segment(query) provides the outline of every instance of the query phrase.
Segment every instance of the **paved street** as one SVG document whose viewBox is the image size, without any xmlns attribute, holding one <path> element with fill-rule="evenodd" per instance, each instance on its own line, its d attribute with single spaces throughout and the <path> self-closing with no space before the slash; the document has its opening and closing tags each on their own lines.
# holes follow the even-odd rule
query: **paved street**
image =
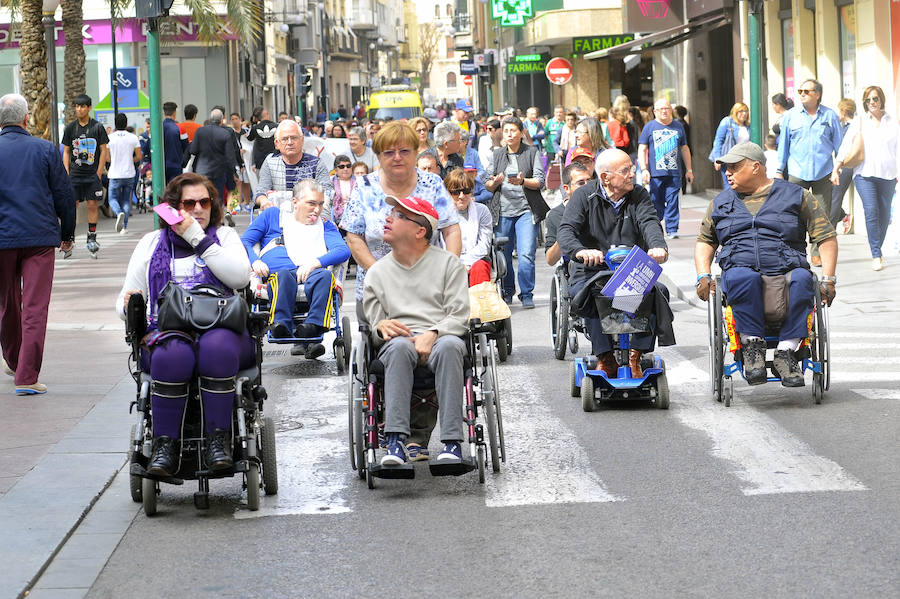
<svg viewBox="0 0 900 599">
<path fill-rule="evenodd" d="M 837 297 L 831 312 L 833 383 L 820 406 L 813 403 L 810 390 L 735 383 L 735 401 L 730 409 L 713 401 L 709 394 L 706 310 L 693 295 L 693 237 L 709 198 L 689 195 L 683 199 L 682 238 L 670 242 L 671 260 L 663 267 L 672 295 L 678 345 L 660 350 L 667 363 L 672 405 L 668 411 L 630 404 L 608 405 L 589 415 L 568 392 L 569 362 L 553 359 L 547 322 L 551 271 L 539 250 L 535 311 L 513 305 L 514 351 L 499 371 L 508 460 L 503 470 L 479 486 L 476 475 L 435 479 L 419 464 L 415 481 L 380 481 L 372 492 L 351 472 L 347 444 L 346 384 L 330 353 L 314 363 L 288 355 L 287 346 L 267 346 L 263 375 L 276 421 L 280 488 L 278 496 L 263 496 L 260 512 L 248 512 L 239 477 L 211 482 L 211 510 L 196 511 L 191 500 L 197 485 L 163 486 L 158 515 L 149 519 L 129 497 L 125 458 L 134 385 L 127 372 L 124 328 L 112 310 L 134 242 L 153 225 L 150 216 L 134 216 L 129 237 L 113 236 L 109 219 L 100 224 L 101 260 L 85 259 L 82 233 L 74 261 L 58 261 L 42 381 L 51 388 L 45 397 L 14 397 L 11 378 L 0 380 L 0 518 L 0 559 L 8 565 L 0 575 L 0 598 L 13 597 L 30 588 L 29 598 L 418 596 L 425 597 L 762 597 L 896 597 L 900 592 L 900 458 L 897 441 L 900 430 L 900 325 L 897 321 L 900 258 L 889 258 L 885 271 L 873 274 L 864 237 L 840 236 Z M 353 315 L 352 291 L 342 313 Z M 580 354 L 590 350 L 582 337 Z"/>
</svg>

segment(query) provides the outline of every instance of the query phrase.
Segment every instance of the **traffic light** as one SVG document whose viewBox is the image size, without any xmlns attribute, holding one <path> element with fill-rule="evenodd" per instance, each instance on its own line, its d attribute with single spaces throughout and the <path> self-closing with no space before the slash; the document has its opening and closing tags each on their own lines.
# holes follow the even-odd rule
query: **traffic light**
<svg viewBox="0 0 900 599">
<path fill-rule="evenodd" d="M 310 89 L 311 79 L 311 74 L 307 68 L 303 65 L 295 64 L 294 68 L 296 95 L 303 96 L 307 94 Z"/>
</svg>

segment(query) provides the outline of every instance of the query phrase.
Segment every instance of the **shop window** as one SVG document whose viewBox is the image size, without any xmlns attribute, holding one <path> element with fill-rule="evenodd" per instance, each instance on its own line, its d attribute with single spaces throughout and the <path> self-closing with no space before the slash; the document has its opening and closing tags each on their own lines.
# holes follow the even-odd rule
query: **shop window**
<svg viewBox="0 0 900 599">
<path fill-rule="evenodd" d="M 446 40 L 446 58 L 453 58 L 455 49 L 455 42 L 453 37 L 449 36 L 445 38 Z"/>
<path fill-rule="evenodd" d="M 448 3 L 446 6 L 446 16 L 448 17 L 452 17 L 453 15 L 453 9 L 452 5 Z"/>
<path fill-rule="evenodd" d="M 440 5 L 438 4 L 436 4 L 434 8 L 434 15 L 436 19 L 439 19 L 440 17 Z"/>
<path fill-rule="evenodd" d="M 838 7 L 838 24 L 840 43 L 842 97 L 854 98 L 856 83 L 856 40 L 857 26 L 855 5 L 850 4 Z"/>
</svg>

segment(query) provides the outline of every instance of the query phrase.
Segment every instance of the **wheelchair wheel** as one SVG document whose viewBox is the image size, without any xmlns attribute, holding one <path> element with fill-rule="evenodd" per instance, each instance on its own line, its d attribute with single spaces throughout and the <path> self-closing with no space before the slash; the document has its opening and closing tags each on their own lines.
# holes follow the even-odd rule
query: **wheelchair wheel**
<svg viewBox="0 0 900 599">
<path fill-rule="evenodd" d="M 260 434 L 262 442 L 261 452 L 262 472 L 262 478 L 266 495 L 275 495 L 278 491 L 278 481 L 276 451 L 275 436 L 275 426 L 271 417 L 264 417 L 262 425 L 262 429 Z"/>
<path fill-rule="evenodd" d="M 502 416 L 501 404 L 499 390 L 499 382 L 498 371 L 495 361 L 493 371 L 494 405 L 495 416 L 497 424 L 497 432 L 499 444 L 500 460 L 504 463 L 506 462 L 505 441 Z"/>
<path fill-rule="evenodd" d="M 249 511 L 258 511 L 260 504 L 260 480 L 259 465 L 251 461 L 248 465 L 248 469 L 245 475 L 247 491 L 247 503 Z"/>
<path fill-rule="evenodd" d="M 481 381 L 482 387 L 481 391 L 482 405 L 487 426 L 489 448 L 492 468 L 495 473 L 500 471 L 499 448 L 497 424 L 495 408 L 496 392 L 494 372 L 496 368 L 493 355 L 493 349 L 485 334 L 481 334 L 479 338 L 482 354 L 481 365 L 487 369 Z"/>
<path fill-rule="evenodd" d="M 504 325 L 504 331 L 506 343 L 506 351 L 507 355 L 511 355 L 513 352 L 513 342 L 512 323 L 511 318 L 507 318 L 507 319 L 503 321 Z"/>
<path fill-rule="evenodd" d="M 148 478 L 142 478 L 142 503 L 145 514 L 149 517 L 155 515 L 157 512 L 157 482 Z"/>
<path fill-rule="evenodd" d="M 358 379 L 362 367 L 358 353 L 360 349 L 356 347 L 352 349 L 351 364 L 348 379 L 348 426 L 351 467 L 356 471 L 360 479 L 365 479 L 365 472 L 366 468 L 365 457 L 364 414 L 361 407 L 361 403 L 357 404 L 356 399 L 362 396 L 362 384 Z"/>
<path fill-rule="evenodd" d="M 578 338 L 578 334 L 577 330 L 571 329 L 568 332 L 568 342 L 569 352 L 574 355 L 578 353 L 579 345 Z"/>
<path fill-rule="evenodd" d="M 714 399 L 718 402 L 723 402 L 724 343 L 724 318 L 722 308 L 722 297 L 719 290 L 720 278 L 716 276 L 714 286 L 710 292 L 707 304 L 709 339 L 709 363 L 710 389 Z"/>
<path fill-rule="evenodd" d="M 510 328 L 508 320 L 504 320 L 502 323 L 502 333 L 496 336 L 498 358 L 501 363 L 506 361 L 509 353 L 509 345 L 508 341 L 510 333 Z"/>
<path fill-rule="evenodd" d="M 580 397 L 580 388 L 576 383 L 576 366 L 574 361 L 570 363 L 570 391 L 571 397 L 576 398 Z"/>
<path fill-rule="evenodd" d="M 130 495 L 134 503 L 142 503 L 142 478 L 133 474 L 129 474 Z M 137 427 L 137 423 L 131 426 L 131 435 L 129 440 L 128 463 L 131 464 L 134 451 L 133 446 Z"/>
<path fill-rule="evenodd" d="M 562 293 L 557 275 L 551 280 L 550 301 L 550 319 L 551 339 L 555 357 L 559 360 L 564 360 L 568 341 L 568 300 Z"/>
<path fill-rule="evenodd" d="M 582 384 L 580 390 L 583 411 L 588 412 L 593 412 L 596 406 L 595 401 L 595 392 L 593 379 L 589 376 L 585 376 L 582 380 Z"/>
<path fill-rule="evenodd" d="M 342 337 L 345 354 L 345 367 L 348 371 L 351 365 L 352 345 L 353 345 L 352 338 L 352 333 L 351 322 L 349 316 L 344 316 L 341 320 L 341 325 Z"/>
<path fill-rule="evenodd" d="M 660 360 L 661 364 L 660 366 L 664 371 L 658 375 L 657 374 L 656 383 L 657 396 L 654 403 L 657 408 L 666 410 L 669 409 L 670 397 L 669 387 L 665 370 L 665 364 L 664 360 Z"/>
</svg>

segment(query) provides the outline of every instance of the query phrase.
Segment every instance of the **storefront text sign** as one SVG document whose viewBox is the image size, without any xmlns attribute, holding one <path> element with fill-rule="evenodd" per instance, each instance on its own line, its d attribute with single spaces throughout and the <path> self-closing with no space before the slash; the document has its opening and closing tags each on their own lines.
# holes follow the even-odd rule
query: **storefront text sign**
<svg viewBox="0 0 900 599">
<path fill-rule="evenodd" d="M 585 37 L 577 37 L 573 38 L 573 53 L 579 55 L 600 50 L 606 49 L 626 43 L 635 40 L 634 34 L 628 33 L 624 33 L 619 35 L 605 35 Z"/>
</svg>

